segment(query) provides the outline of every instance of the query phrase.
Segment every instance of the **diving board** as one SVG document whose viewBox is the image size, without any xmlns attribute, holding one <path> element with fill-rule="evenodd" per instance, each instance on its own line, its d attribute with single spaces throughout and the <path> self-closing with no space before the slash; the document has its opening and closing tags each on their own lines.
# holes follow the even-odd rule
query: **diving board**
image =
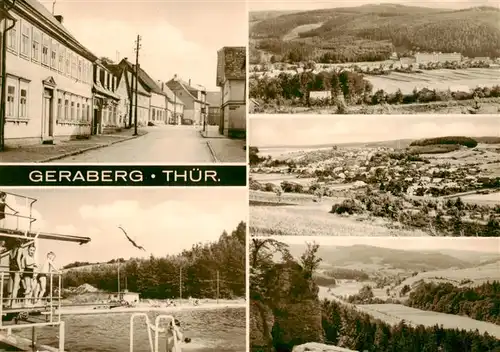
<svg viewBox="0 0 500 352">
<path fill-rule="evenodd" d="M 4 228 L 0 228 L 0 239 L 3 237 L 19 238 L 26 239 L 32 239 L 53 240 L 58 241 L 78 243 L 81 245 L 89 243 L 92 239 L 88 237 L 77 236 L 73 235 L 67 235 L 45 232 L 26 231 L 11 229 Z"/>
</svg>

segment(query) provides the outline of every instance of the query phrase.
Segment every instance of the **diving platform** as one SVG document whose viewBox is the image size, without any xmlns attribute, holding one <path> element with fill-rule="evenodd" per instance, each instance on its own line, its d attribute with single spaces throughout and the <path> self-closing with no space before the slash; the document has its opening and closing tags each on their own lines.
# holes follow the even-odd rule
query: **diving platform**
<svg viewBox="0 0 500 352">
<path fill-rule="evenodd" d="M 43 272 L 37 270 L 46 266 L 40 264 L 42 260 L 47 259 L 38 255 L 38 243 L 45 240 L 77 243 L 81 245 L 89 243 L 91 239 L 87 237 L 54 233 L 34 230 L 32 225 L 37 219 L 33 217 L 33 206 L 38 200 L 34 198 L 0 190 L 4 197 L 0 217 L 0 269 L 0 350 L 17 351 L 48 352 L 64 352 L 65 336 L 65 323 L 61 320 L 62 278 L 63 272 L 50 266 Z M 58 346 L 53 347 L 37 344 L 37 328 L 50 327 L 58 329 Z M 29 267 L 24 267 L 21 260 L 27 256 L 31 256 L 35 266 Z M 20 330 L 30 331 L 31 338 L 23 337 L 13 333 Z M 42 285 L 36 275 L 43 275 L 47 278 Z M 31 276 L 22 275 L 27 272 L 32 272 Z"/>
</svg>

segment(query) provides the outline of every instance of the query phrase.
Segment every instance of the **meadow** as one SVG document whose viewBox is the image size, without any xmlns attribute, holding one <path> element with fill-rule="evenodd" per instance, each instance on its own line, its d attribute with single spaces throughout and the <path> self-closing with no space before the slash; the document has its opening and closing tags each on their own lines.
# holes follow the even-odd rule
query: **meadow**
<svg viewBox="0 0 500 352">
<path fill-rule="evenodd" d="M 487 333 L 500 339 L 500 326 L 491 323 L 475 320 L 467 317 L 430 311 L 426 311 L 397 304 L 370 304 L 368 305 L 356 305 L 357 309 L 385 322 L 391 324 L 397 324 L 402 320 L 413 325 L 423 325 L 427 327 L 433 326 L 437 324 L 442 326 L 446 329 L 454 329 L 479 330 L 481 334 Z"/>
<path fill-rule="evenodd" d="M 406 73 L 392 72 L 387 75 L 371 76 L 373 75 L 365 75 L 365 79 L 369 81 L 373 86 L 373 92 L 381 89 L 388 93 L 395 93 L 399 89 L 404 94 L 409 94 L 416 88 L 419 90 L 423 88 L 441 90 L 462 91 L 468 91 L 477 87 L 491 87 L 497 85 L 500 80 L 500 69 L 491 69 L 471 68 L 469 69 L 453 70 L 443 69 L 424 71 L 421 73 Z"/>
<path fill-rule="evenodd" d="M 250 231 L 253 236 L 270 236 L 277 235 L 300 236 L 368 236 L 428 236 L 423 231 L 407 230 L 388 227 L 388 222 L 383 219 L 373 219 L 367 220 L 353 216 L 347 217 L 340 216 L 329 213 L 333 204 L 343 200 L 339 198 L 332 198 L 324 197 L 321 202 L 313 202 L 313 195 L 303 194 L 283 194 L 281 202 L 288 205 L 279 205 L 275 194 L 270 192 L 258 192 L 250 191 Z M 263 204 L 268 203 L 278 203 L 273 205 L 252 206 L 253 201 Z"/>
</svg>

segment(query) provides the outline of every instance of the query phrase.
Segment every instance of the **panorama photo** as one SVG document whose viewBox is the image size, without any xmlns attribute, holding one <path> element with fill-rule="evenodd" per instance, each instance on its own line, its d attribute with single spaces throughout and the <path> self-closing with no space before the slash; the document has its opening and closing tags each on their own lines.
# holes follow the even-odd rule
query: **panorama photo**
<svg viewBox="0 0 500 352">
<path fill-rule="evenodd" d="M 252 236 L 287 235 L 381 236 L 500 236 L 500 124 L 497 116 L 466 117 L 461 115 L 433 117 L 423 116 L 355 116 L 332 118 L 327 116 L 295 115 L 281 115 L 273 117 L 255 117 L 250 120 L 249 176 L 250 198 L 250 232 Z"/>
<path fill-rule="evenodd" d="M 290 3 L 249 1 L 249 76 L 250 112 L 257 113 L 400 114 L 454 113 L 459 114 L 498 114 L 500 107 L 500 11 L 497 0 L 474 0 L 425 2 L 414 0 L 396 0 L 386 4 L 371 0 L 355 1 L 342 0 L 326 2 L 295 1 Z"/>
<path fill-rule="evenodd" d="M 500 286 L 500 257 L 497 238 L 456 238 L 434 237 L 420 238 L 330 237 L 318 236 L 282 237 L 252 238 L 249 255 L 251 263 L 250 300 L 250 331 L 251 351 L 292 352 L 387 352 L 392 351 L 409 352 L 426 351 L 439 352 L 491 352 L 500 350 L 500 322 L 498 312 L 498 301 Z"/>
</svg>

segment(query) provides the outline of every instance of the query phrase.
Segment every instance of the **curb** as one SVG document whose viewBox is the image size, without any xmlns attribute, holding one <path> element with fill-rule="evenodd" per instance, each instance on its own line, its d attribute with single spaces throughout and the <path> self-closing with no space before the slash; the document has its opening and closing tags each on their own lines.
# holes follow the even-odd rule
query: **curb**
<svg viewBox="0 0 500 352">
<path fill-rule="evenodd" d="M 82 149 L 54 156 L 38 161 L 34 162 L 37 163 L 45 163 L 64 158 L 71 156 L 82 154 L 88 151 L 104 148 L 109 146 L 144 136 L 148 132 L 144 133 L 145 134 L 135 136 L 131 136 L 127 138 L 123 138 L 123 139 L 103 144 L 100 144 Z"/>
<path fill-rule="evenodd" d="M 226 137 L 221 135 L 219 136 L 210 136 L 212 137 L 206 136 L 204 135 L 202 130 L 199 131 L 201 136 L 203 137 L 201 138 L 210 139 L 223 139 L 228 137 Z"/>
<path fill-rule="evenodd" d="M 212 156 L 213 160 L 215 163 L 219 163 L 219 161 L 214 150 L 213 149 L 211 144 L 208 140 L 206 143 Z"/>
</svg>

